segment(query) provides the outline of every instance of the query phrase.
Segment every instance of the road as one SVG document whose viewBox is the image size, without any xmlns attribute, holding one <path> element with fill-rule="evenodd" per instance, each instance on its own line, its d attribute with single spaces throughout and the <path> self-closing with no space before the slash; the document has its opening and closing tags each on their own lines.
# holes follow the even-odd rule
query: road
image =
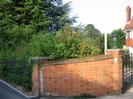
<svg viewBox="0 0 133 99">
<path fill-rule="evenodd" d="M 33 99 L 31 98 L 27 98 L 23 95 L 14 90 L 1 81 L 0 82 L 0 99 Z"/>
</svg>

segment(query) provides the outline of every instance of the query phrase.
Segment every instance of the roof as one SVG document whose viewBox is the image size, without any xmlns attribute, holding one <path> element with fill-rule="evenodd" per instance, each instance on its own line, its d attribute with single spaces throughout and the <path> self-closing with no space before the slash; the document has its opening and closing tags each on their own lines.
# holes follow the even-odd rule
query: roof
<svg viewBox="0 0 133 99">
<path fill-rule="evenodd" d="M 124 30 L 132 30 L 133 28 L 133 16 L 132 19 L 127 23 L 126 24 L 124 28 Z"/>
</svg>

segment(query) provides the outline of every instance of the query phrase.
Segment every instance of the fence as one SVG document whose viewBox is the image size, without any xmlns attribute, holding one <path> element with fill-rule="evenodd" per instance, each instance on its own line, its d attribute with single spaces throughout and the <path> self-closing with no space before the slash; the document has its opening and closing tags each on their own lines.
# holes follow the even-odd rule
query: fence
<svg viewBox="0 0 133 99">
<path fill-rule="evenodd" d="M 127 89 L 131 87 L 133 83 L 133 54 L 129 53 L 124 53 L 123 56 L 123 92 L 127 91 Z"/>
<path fill-rule="evenodd" d="M 16 60 L 15 58 L 13 59 L 6 59 L 0 60 L 0 78 L 12 84 L 19 85 L 23 87 L 24 89 L 28 91 L 31 90 L 32 82 L 31 77 L 32 79 L 32 64 L 30 64 L 26 61 L 22 61 Z"/>
</svg>

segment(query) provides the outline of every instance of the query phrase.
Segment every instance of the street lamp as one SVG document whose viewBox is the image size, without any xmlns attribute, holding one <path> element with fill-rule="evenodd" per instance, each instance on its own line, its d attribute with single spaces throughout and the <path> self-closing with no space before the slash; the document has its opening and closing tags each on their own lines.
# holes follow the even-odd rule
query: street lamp
<svg viewBox="0 0 133 99">
<path fill-rule="evenodd" d="M 113 46 L 114 50 L 115 49 L 117 48 L 116 43 L 117 39 L 117 35 L 116 34 L 112 34 Z"/>
</svg>

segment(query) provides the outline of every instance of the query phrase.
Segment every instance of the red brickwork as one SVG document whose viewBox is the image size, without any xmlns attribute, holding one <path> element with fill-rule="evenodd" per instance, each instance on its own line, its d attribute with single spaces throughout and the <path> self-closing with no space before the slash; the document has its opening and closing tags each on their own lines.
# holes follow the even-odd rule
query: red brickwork
<svg viewBox="0 0 133 99">
<path fill-rule="evenodd" d="M 122 83 L 122 52 L 119 50 L 108 50 L 106 55 L 99 56 L 95 57 L 79 59 L 64 60 L 58 61 L 49 61 L 47 62 L 45 61 L 41 69 L 40 70 L 42 71 L 43 75 L 43 84 L 44 94 L 48 94 L 62 96 L 72 96 L 84 94 L 89 94 L 98 96 L 108 94 L 117 94 L 121 93 Z M 35 76 L 37 75 L 32 75 Z"/>
<path fill-rule="evenodd" d="M 107 55 L 98 56 L 89 58 L 73 59 L 69 60 L 53 61 L 44 61 L 43 65 L 41 69 L 39 69 L 39 65 L 35 65 L 33 72 L 33 78 L 32 76 L 33 84 L 33 94 L 37 96 L 39 96 L 41 90 L 41 93 L 61 96 L 72 96 L 84 94 L 89 94 L 98 96 L 108 94 L 117 94 L 121 93 L 122 83 L 122 51 L 118 50 L 110 50 L 106 51 Z M 41 70 L 43 77 L 41 77 L 41 85 L 40 82 L 39 73 L 40 71 Z"/>
<path fill-rule="evenodd" d="M 113 62 L 113 64 L 111 68 L 113 69 L 113 71 L 112 75 L 114 79 L 113 84 L 114 82 L 113 87 L 113 88 L 117 90 L 116 94 L 117 92 L 120 93 L 121 91 L 121 89 L 123 85 L 122 84 L 123 80 L 122 82 L 123 78 L 123 71 L 122 73 L 123 69 L 123 67 L 122 69 L 123 65 L 122 59 L 123 51 L 121 50 L 115 49 L 117 50 L 109 50 L 105 51 L 107 52 L 107 55 L 112 55 L 114 57 Z"/>
</svg>

